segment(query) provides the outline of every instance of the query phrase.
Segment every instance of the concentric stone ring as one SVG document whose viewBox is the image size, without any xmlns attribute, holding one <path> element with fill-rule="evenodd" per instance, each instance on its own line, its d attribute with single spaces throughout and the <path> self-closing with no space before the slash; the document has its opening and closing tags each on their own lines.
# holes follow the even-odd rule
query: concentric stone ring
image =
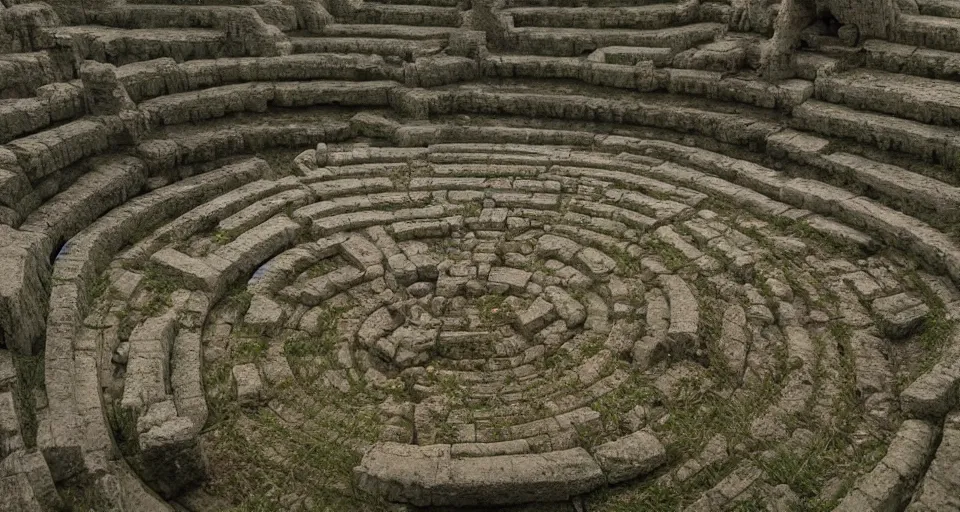
<svg viewBox="0 0 960 512">
<path fill-rule="evenodd" d="M 413 511 L 486 510 L 539 511 L 941 511 L 960 510 L 960 361 L 960 203 L 957 63 L 960 12 L 949 1 L 866 5 L 800 2 L 684 2 L 388 0 L 384 2 L 104 0 L 94 2 L 6 3 L 0 13 L 0 197 L 0 511 Z"/>
</svg>

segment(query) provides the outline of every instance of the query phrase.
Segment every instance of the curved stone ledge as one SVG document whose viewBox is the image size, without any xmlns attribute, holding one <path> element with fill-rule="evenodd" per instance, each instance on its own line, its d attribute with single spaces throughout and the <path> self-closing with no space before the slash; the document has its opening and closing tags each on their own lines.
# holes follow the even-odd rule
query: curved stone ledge
<svg viewBox="0 0 960 512">
<path fill-rule="evenodd" d="M 0 143 L 0 330 L 0 485 L 24 511 L 71 505 L 78 492 L 104 509 L 159 511 L 250 506 L 223 472 L 249 472 L 245 488 L 264 503 L 292 510 L 376 508 L 375 500 L 441 507 L 559 502 L 615 484 L 616 492 L 594 494 L 603 505 L 643 508 L 653 496 L 690 509 L 839 507 L 838 511 L 955 509 L 957 363 L 960 252 L 953 224 L 960 216 L 957 133 L 956 9 L 939 2 L 900 3 L 886 41 L 871 41 L 880 15 L 824 2 L 837 19 L 802 31 L 810 1 L 771 6 L 755 2 L 620 5 L 620 0 L 510 0 L 500 3 L 441 0 L 215 2 L 87 0 L 82 8 L 52 0 L 67 26 L 45 4 L 15 2 L 0 6 L 0 52 L 1 76 Z M 24 356 L 44 350 L 42 380 L 30 366 L 22 383 L 4 367 L 4 348 Z M 353 472 L 343 464 L 355 446 L 367 447 Z M 296 478 L 273 479 L 291 461 L 298 461 Z M 782 473 L 796 460 L 811 461 L 800 475 Z M 774 31 L 771 40 L 741 30 Z M 796 475 L 823 486 L 797 486 Z"/>
<path fill-rule="evenodd" d="M 583 448 L 539 454 L 506 455 L 490 457 L 452 458 L 449 445 L 420 446 L 384 443 L 370 448 L 355 471 L 360 489 L 379 495 L 390 501 L 405 502 L 420 506 L 504 505 L 538 501 L 563 501 L 596 488 L 606 482 L 601 468 Z"/>
</svg>

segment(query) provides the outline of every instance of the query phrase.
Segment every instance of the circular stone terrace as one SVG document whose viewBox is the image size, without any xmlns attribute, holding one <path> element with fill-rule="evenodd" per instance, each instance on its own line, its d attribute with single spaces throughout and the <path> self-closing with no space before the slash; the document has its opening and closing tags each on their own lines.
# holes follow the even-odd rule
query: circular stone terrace
<svg viewBox="0 0 960 512">
<path fill-rule="evenodd" d="M 559 0 L 216 1 L 159 0 L 0 4 L 0 162 L 0 511 L 473 511 L 960 511 L 960 177 L 960 7 L 952 0 L 907 1 L 857 8 L 826 2 L 807 20 L 804 2 Z"/>
</svg>

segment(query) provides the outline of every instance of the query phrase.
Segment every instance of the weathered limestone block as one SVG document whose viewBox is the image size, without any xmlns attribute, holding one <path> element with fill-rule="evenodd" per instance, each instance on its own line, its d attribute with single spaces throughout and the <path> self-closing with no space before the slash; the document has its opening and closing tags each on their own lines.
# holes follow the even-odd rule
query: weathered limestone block
<svg viewBox="0 0 960 512">
<path fill-rule="evenodd" d="M 381 264 L 383 256 L 378 248 L 371 242 L 364 237 L 359 235 L 354 235 L 341 242 L 340 246 L 340 250 L 345 259 L 360 269 L 365 269 L 372 266 Z"/>
<path fill-rule="evenodd" d="M 919 420 L 905 420 L 887 450 L 886 454 L 873 470 L 858 479 L 853 490 L 840 502 L 835 512 L 887 511 L 900 510 L 909 502 L 912 491 L 921 478 L 933 451 L 938 434 L 938 429 L 930 424 Z"/>
<path fill-rule="evenodd" d="M 169 384 L 169 375 L 171 350 L 177 330 L 177 318 L 171 312 L 163 316 L 149 319 L 137 327 L 130 335 L 130 349 L 121 407 L 140 410 L 166 398 Z"/>
<path fill-rule="evenodd" d="M 914 332 L 921 326 L 929 312 L 929 307 L 919 298 L 910 296 L 906 293 L 901 293 L 896 295 L 875 299 L 872 304 L 874 311 L 880 318 L 882 327 L 886 335 L 894 339 L 900 339 L 908 336 Z"/>
<path fill-rule="evenodd" d="M 568 328 L 573 328 L 583 323 L 587 317 L 587 312 L 583 305 L 571 296 L 566 291 L 559 287 L 553 286 L 549 286 L 544 289 L 544 295 L 555 307 L 558 315 L 566 324 Z"/>
<path fill-rule="evenodd" d="M 775 24 L 773 37 L 762 46 L 761 53 L 761 74 L 772 81 L 792 77 L 796 74 L 795 49 L 799 45 L 802 31 L 815 20 L 818 12 L 829 12 L 843 24 L 856 26 L 857 40 L 869 38 L 889 39 L 897 18 L 894 0 L 874 0 L 862 1 L 840 0 L 786 0 L 781 3 Z"/>
<path fill-rule="evenodd" d="M 351 118 L 350 123 L 352 129 L 364 136 L 382 138 L 390 140 L 396 131 L 401 125 L 395 121 L 388 119 L 382 116 L 370 113 L 360 113 Z"/>
<path fill-rule="evenodd" d="M 556 310 L 554 305 L 541 297 L 537 297 L 531 305 L 524 311 L 517 315 L 517 328 L 522 332 L 529 336 L 533 335 L 551 323 L 556 317 Z"/>
<path fill-rule="evenodd" d="M 257 12 L 252 9 L 243 8 L 241 9 L 230 9 L 223 12 L 222 26 L 226 33 L 227 45 L 235 55 L 266 56 L 266 57 L 291 54 L 292 46 L 280 29 L 275 26 L 266 24 Z"/>
<path fill-rule="evenodd" d="M 51 42 L 42 29 L 48 27 L 54 27 L 60 25 L 60 20 L 56 13 L 48 4 L 39 2 L 14 4 L 0 11 L 0 53 L 15 53 L 36 51 L 52 46 Z"/>
<path fill-rule="evenodd" d="M 206 423 L 208 411 L 201 372 L 202 367 L 201 340 L 199 332 L 193 331 L 181 330 L 175 340 L 172 352 L 172 368 L 170 377 L 174 399 L 178 415 L 189 418 L 198 432 Z"/>
<path fill-rule="evenodd" d="M 945 349 L 943 358 L 928 371 L 920 376 L 903 391 L 900 397 L 901 407 L 905 413 L 911 417 L 920 418 L 941 418 L 949 411 L 960 405 L 958 398 L 960 394 L 960 331 L 955 331 L 951 336 Z"/>
<path fill-rule="evenodd" d="M 122 204 L 140 192 L 146 180 L 146 171 L 144 163 L 137 158 L 121 156 L 108 156 L 89 159 L 89 171 L 81 176 L 71 185 L 38 208 L 26 218 L 21 226 L 21 230 L 42 233 L 48 238 L 48 247 L 71 238 L 111 209 Z M 66 256 L 71 249 L 68 243 L 61 251 L 60 256 Z"/>
<path fill-rule="evenodd" d="M 244 324 L 259 332 L 266 334 L 274 333 L 281 326 L 287 315 L 285 309 L 267 296 L 258 294 L 253 296 L 249 307 L 244 318 Z"/>
<path fill-rule="evenodd" d="M 19 413 L 14 400 L 14 396 L 12 391 L 0 392 L 0 460 L 12 453 L 25 447 L 21 430 Z"/>
<path fill-rule="evenodd" d="M 187 255 L 173 248 L 166 248 L 151 255 L 151 265 L 167 275 L 175 276 L 181 285 L 191 290 L 212 290 L 216 289 L 220 280 L 220 273 L 202 260 Z"/>
<path fill-rule="evenodd" d="M 591 490 L 603 484 L 605 480 L 601 469 L 585 450 L 577 448 L 556 452 L 452 459 L 449 445 L 416 446 L 391 443 L 376 444 L 366 452 L 359 466 L 354 469 L 360 489 L 391 501 L 410 503 L 419 506 L 505 505 L 537 501 L 562 501 Z"/>
<path fill-rule="evenodd" d="M 25 174 L 31 181 L 35 182 L 78 161 L 82 158 L 101 152 L 109 146 L 110 129 L 102 122 L 88 119 L 82 119 L 12 141 L 7 147 L 16 155 L 18 163 Z"/>
<path fill-rule="evenodd" d="M 109 64 L 100 63 L 93 61 L 84 61 L 80 68 L 80 74 L 83 85 L 87 111 L 94 115 L 115 115 L 124 110 L 130 110 L 136 108 L 117 76 L 117 71 L 115 67 Z"/>
<path fill-rule="evenodd" d="M 251 273 L 267 259 L 291 246 L 300 230 L 300 225 L 283 215 L 279 215 L 243 234 L 224 246 L 218 249 L 211 255 L 207 257 L 210 266 L 223 273 L 223 280 L 228 283 L 234 281 L 242 275 Z"/>
<path fill-rule="evenodd" d="M 264 398 L 264 388 L 259 370 L 254 362 L 240 365 L 234 366 L 232 370 L 232 380 L 234 391 L 237 397 L 238 402 L 244 405 L 258 405 Z"/>
<path fill-rule="evenodd" d="M 636 478 L 651 472 L 666 462 L 666 450 L 659 440 L 653 435 L 644 431 L 639 431 L 621 438 L 598 446 L 593 449 L 593 456 L 606 476 L 609 483 L 613 484 Z"/>
<path fill-rule="evenodd" d="M 188 417 L 174 417 L 140 434 L 138 440 L 144 467 L 143 478 L 163 497 L 170 498 L 201 482 L 206 475 L 206 471 L 197 437 L 198 429 Z"/>
<path fill-rule="evenodd" d="M 334 23 L 335 19 L 328 11 L 323 2 L 319 0 L 283 0 L 285 5 L 292 5 L 296 10 L 298 28 L 313 33 L 321 33 L 326 25 Z"/>
<path fill-rule="evenodd" d="M 459 30 L 451 33 L 446 51 L 451 55 L 475 59 L 481 59 L 486 57 L 487 53 L 487 33 L 479 30 Z"/>
<path fill-rule="evenodd" d="M 932 512 L 946 510 L 960 510 L 960 474 L 957 470 L 960 465 L 960 413 L 954 411 L 946 419 L 941 440 L 934 457 L 910 505 L 906 508 L 906 512 Z"/>
<path fill-rule="evenodd" d="M 690 347 L 696 341 L 699 324 L 699 308 L 697 300 L 689 286 L 680 276 L 670 274 L 668 275 L 661 275 L 659 279 L 668 299 L 670 307 L 670 326 L 668 332 L 668 338 L 678 347 Z"/>
<path fill-rule="evenodd" d="M 30 508 L 18 508 L 16 498 L 32 494 L 32 501 L 40 506 L 39 510 L 59 510 L 63 504 L 55 486 L 48 467 L 42 455 L 36 451 L 20 451 L 0 460 L 0 480 L 7 484 L 0 484 L 0 488 L 9 483 L 11 479 L 25 480 L 29 487 L 29 492 L 24 486 L 20 486 L 21 493 L 13 492 L 0 494 L 6 498 L 0 502 L 0 510 L 12 512 L 19 512 Z M 10 497 L 14 498 L 11 502 L 6 499 Z"/>
<path fill-rule="evenodd" d="M 466 81 L 474 80 L 479 77 L 479 63 L 471 58 L 443 55 L 437 55 L 429 57 L 422 57 L 412 63 L 404 64 L 404 82 L 411 87 L 431 87 Z"/>
<path fill-rule="evenodd" d="M 515 292 L 519 292 L 525 289 L 532 275 L 529 271 L 507 267 L 495 267 L 490 270 L 488 277 L 488 283 L 501 284 L 506 285 Z"/>
<path fill-rule="evenodd" d="M 43 238 L 35 234 L 18 231 L 8 226 L 0 225 L 0 240 L 5 240 L 0 246 L 0 275 L 5 276 L 0 281 L 0 338 L 9 349 L 25 354 L 33 354 L 41 348 L 40 342 L 46 329 L 47 298 L 50 288 L 50 265 L 41 243 Z"/>
</svg>

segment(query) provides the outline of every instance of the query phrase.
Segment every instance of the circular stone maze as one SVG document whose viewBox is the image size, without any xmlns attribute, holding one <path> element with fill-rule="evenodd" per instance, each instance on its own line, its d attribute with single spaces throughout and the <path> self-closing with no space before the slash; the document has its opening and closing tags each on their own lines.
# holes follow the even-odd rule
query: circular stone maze
<svg viewBox="0 0 960 512">
<path fill-rule="evenodd" d="M 954 0 L 231 0 L 0 0 L 0 511 L 157 512 L 437 512 L 470 511 L 554 512 L 735 511 L 947 512 L 960 510 L 960 2 Z"/>
</svg>

